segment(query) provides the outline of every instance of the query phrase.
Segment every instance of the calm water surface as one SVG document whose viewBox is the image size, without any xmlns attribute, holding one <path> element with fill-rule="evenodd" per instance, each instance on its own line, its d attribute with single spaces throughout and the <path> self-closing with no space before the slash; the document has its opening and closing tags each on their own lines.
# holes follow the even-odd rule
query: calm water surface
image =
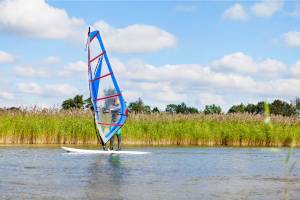
<svg viewBox="0 0 300 200">
<path fill-rule="evenodd" d="M 115 199 L 168 199 L 172 200 L 183 199 L 300 199 L 300 162 L 296 163 L 295 167 L 289 172 L 292 162 L 286 164 L 284 160 L 287 156 L 288 149 L 246 148 L 126 148 L 130 150 L 149 151 L 151 155 L 99 155 L 75 154 L 65 153 L 61 148 L 40 148 L 0 147 L 0 199 Z M 300 159 L 300 149 L 294 149 L 293 161 Z"/>
</svg>

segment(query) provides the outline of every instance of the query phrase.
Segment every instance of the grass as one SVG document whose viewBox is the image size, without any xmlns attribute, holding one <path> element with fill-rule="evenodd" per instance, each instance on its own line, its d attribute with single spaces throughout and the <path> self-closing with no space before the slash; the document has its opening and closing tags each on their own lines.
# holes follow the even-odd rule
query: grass
<svg viewBox="0 0 300 200">
<path fill-rule="evenodd" d="M 288 146 L 293 143 L 297 146 L 300 146 L 300 120 L 296 118 L 292 118 L 277 116 L 271 116 L 272 125 L 264 123 L 264 117 L 259 115 L 242 114 L 222 115 L 210 115 L 198 114 L 192 115 L 150 114 L 152 115 L 140 114 L 136 115 L 132 114 L 125 125 L 122 130 L 124 144 L 137 145 L 188 145 L 211 146 Z M 47 110 L 39 111 L 36 110 L 32 111 L 0 111 L 0 144 L 96 144 L 97 140 L 95 134 L 92 113 L 83 111 L 67 111 Z"/>
</svg>

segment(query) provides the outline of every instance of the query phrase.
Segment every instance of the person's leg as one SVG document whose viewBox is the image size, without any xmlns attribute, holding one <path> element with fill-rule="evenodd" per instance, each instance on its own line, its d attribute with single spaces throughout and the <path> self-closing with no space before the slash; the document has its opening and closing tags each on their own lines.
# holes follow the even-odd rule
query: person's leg
<svg viewBox="0 0 300 200">
<path fill-rule="evenodd" d="M 121 134 L 119 134 L 117 135 L 118 143 L 118 150 L 121 150 L 122 146 L 122 141 Z"/>
<path fill-rule="evenodd" d="M 102 139 L 101 138 L 100 136 L 99 139 L 101 143 L 103 150 L 106 151 L 106 147 Z"/>
<path fill-rule="evenodd" d="M 119 129 L 117 133 L 118 145 L 118 150 L 121 150 L 122 146 L 122 142 L 121 133 L 121 129 Z"/>
<path fill-rule="evenodd" d="M 110 139 L 110 150 L 113 150 L 114 144 L 114 137 L 113 135 Z"/>
</svg>

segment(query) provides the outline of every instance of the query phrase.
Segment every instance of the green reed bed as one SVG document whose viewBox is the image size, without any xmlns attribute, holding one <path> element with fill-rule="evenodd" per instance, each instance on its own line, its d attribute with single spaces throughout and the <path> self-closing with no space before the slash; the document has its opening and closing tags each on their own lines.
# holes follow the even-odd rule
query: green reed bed
<svg viewBox="0 0 300 200">
<path fill-rule="evenodd" d="M 181 145 L 224 146 L 289 146 L 293 141 L 296 145 L 300 145 L 300 121 L 296 118 L 289 118 L 277 116 L 273 116 L 271 119 L 272 123 L 264 124 L 264 117 L 259 115 L 240 114 L 228 115 L 205 115 L 201 114 L 193 115 L 175 115 L 160 114 L 156 115 L 134 115 L 129 118 L 127 125 L 123 129 L 125 142 L 131 144 L 160 145 Z"/>
<path fill-rule="evenodd" d="M 0 143 L 11 144 L 85 144 L 96 143 L 95 131 L 92 119 L 92 114 L 80 111 L 51 111 L 38 111 L 22 112 L 18 111 L 12 112 L 0 112 Z"/>
<path fill-rule="evenodd" d="M 190 145 L 215 146 L 287 146 L 293 143 L 300 146 L 300 120 L 296 118 L 291 118 L 276 116 L 271 116 L 271 123 L 264 123 L 264 117 L 259 115 L 240 114 L 228 115 L 209 115 L 197 114 L 193 115 L 167 114 L 150 114 L 152 115 L 140 114 L 136 115 L 131 114 L 127 122 L 122 131 L 124 144 L 145 145 Z M 78 110 L 70 111 L 45 110 L 41 111 L 0 111 L 0 144 L 96 144 L 97 142 L 93 120 L 92 113 Z"/>
</svg>

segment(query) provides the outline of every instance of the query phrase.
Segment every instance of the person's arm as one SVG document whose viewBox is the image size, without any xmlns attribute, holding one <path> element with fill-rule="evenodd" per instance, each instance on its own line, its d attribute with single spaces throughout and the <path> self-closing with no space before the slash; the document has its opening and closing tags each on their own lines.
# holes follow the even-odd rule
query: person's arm
<svg viewBox="0 0 300 200">
<path fill-rule="evenodd" d="M 114 112 L 119 112 L 120 110 L 121 109 L 117 106 L 115 106 L 109 109 L 111 110 L 109 111 Z"/>
</svg>

